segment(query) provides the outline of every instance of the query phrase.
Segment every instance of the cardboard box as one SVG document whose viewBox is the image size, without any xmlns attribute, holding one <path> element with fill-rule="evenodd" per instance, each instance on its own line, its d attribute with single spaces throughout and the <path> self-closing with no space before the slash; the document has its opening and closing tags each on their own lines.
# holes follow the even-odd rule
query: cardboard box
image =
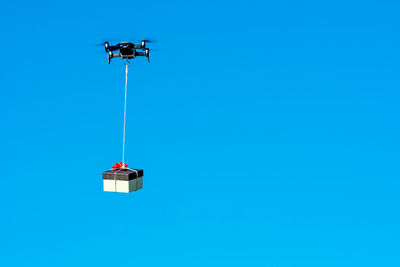
<svg viewBox="0 0 400 267">
<path fill-rule="evenodd" d="M 103 173 L 103 185 L 104 191 L 111 192 L 115 192 L 128 193 L 139 190 L 143 187 L 143 170 L 137 169 L 131 169 L 125 168 L 127 169 L 115 169 L 109 170 Z"/>
</svg>

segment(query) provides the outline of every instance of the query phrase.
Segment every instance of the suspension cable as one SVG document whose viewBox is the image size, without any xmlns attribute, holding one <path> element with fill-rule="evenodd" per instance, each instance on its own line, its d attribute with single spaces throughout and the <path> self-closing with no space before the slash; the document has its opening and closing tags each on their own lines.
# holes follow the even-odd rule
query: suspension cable
<svg viewBox="0 0 400 267">
<path fill-rule="evenodd" d="M 127 92 L 128 74 L 128 70 L 129 62 L 125 63 L 126 68 L 125 73 L 126 73 L 125 80 L 125 94 L 124 111 L 124 117 L 123 134 L 123 145 L 122 158 L 123 168 L 126 168 L 124 167 L 125 165 L 124 157 L 125 151 L 125 140 L 126 122 L 126 112 L 127 96 Z"/>
</svg>

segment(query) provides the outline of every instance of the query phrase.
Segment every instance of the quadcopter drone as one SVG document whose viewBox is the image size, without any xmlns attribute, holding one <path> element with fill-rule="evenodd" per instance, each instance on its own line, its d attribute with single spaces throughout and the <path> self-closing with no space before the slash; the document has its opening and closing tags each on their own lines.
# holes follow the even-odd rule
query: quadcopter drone
<svg viewBox="0 0 400 267">
<path fill-rule="evenodd" d="M 129 59 L 133 59 L 137 56 L 144 56 L 148 58 L 148 62 L 150 62 L 150 53 L 149 48 L 146 48 L 146 43 L 150 43 L 152 41 L 148 40 L 142 40 L 140 45 L 136 45 L 130 42 L 121 42 L 116 45 L 109 45 L 108 41 L 104 43 L 105 49 L 105 50 L 108 54 L 108 63 L 110 64 L 112 58 L 121 57 L 121 58 L 129 60 Z M 119 50 L 119 53 L 113 53 L 113 51 L 117 51 L 115 50 Z M 143 50 L 143 52 L 137 51 L 137 49 Z"/>
</svg>

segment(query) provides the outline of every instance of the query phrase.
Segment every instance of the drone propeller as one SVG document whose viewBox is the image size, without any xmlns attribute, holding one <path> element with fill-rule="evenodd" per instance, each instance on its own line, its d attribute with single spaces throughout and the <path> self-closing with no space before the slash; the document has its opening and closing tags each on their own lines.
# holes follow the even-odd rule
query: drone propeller
<svg viewBox="0 0 400 267">
<path fill-rule="evenodd" d="M 141 41 L 143 41 L 149 43 L 156 43 L 157 41 L 153 39 L 145 39 Z"/>
<path fill-rule="evenodd" d="M 146 48 L 146 43 L 155 43 L 156 41 L 152 39 L 143 39 L 145 40 L 141 40 L 141 48 L 139 49 L 146 49 L 147 47 Z"/>
<path fill-rule="evenodd" d="M 104 46 L 106 42 L 107 43 L 109 42 L 107 41 L 103 41 L 101 42 L 93 44 L 96 46 Z"/>
<path fill-rule="evenodd" d="M 109 46 L 110 48 L 109 42 L 105 41 L 106 42 L 96 43 L 95 46 L 101 46 L 105 47 L 105 51 L 108 52 Z"/>
</svg>

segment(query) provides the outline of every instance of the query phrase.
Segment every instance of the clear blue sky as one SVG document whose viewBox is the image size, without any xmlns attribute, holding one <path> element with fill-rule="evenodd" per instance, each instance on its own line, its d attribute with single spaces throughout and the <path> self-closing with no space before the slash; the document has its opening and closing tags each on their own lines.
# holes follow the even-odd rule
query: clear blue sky
<svg viewBox="0 0 400 267">
<path fill-rule="evenodd" d="M 400 160 L 399 91 L 400 86 L 399 19 L 400 6 L 398 1 L 156 1 L 23 1 L 2 1 L 0 5 L 1 41 L 1 120 L 0 266 L 230 266 L 311 267 L 316 266 L 400 266 L 399 164 Z M 128 96 L 127 161 L 130 167 L 144 169 L 144 189 L 132 194 L 102 193 L 102 173 L 121 160 L 124 66 L 117 60 L 108 66 L 103 48 L 92 45 L 104 40 L 133 41 L 153 37 L 158 41 L 150 65 L 141 57 L 131 64 Z"/>
</svg>

